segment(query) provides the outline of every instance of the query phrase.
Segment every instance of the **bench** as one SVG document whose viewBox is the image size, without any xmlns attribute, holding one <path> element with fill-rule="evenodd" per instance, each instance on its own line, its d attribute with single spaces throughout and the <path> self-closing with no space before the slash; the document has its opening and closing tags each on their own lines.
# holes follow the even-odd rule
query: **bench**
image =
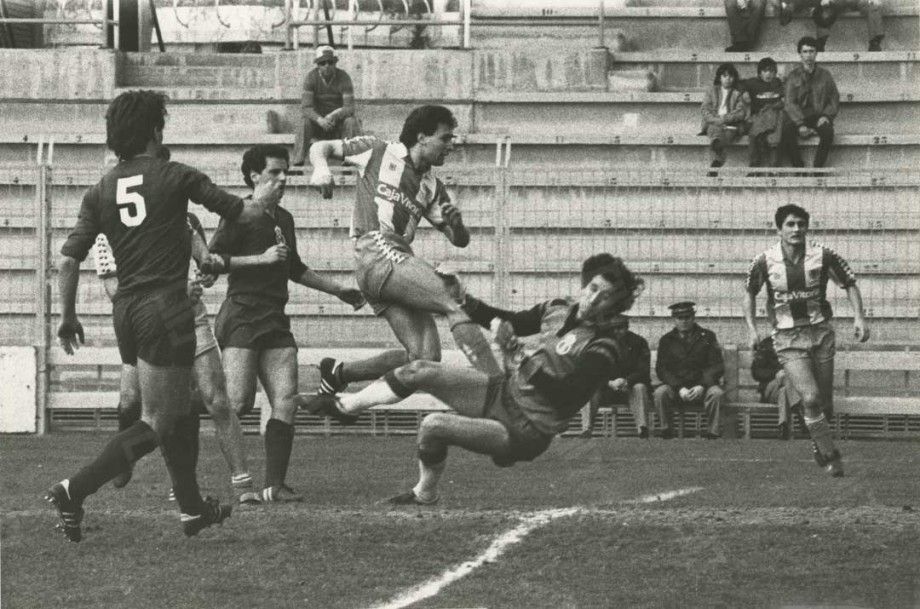
<svg viewBox="0 0 920 609">
<path fill-rule="evenodd" d="M 842 438 L 874 436 L 887 436 L 891 433 L 920 431 L 920 420 L 914 422 L 908 417 L 920 417 L 920 351 L 905 346 L 883 346 L 855 345 L 839 347 L 835 360 L 834 412 L 833 425 L 836 435 Z M 753 355 L 750 350 L 740 350 L 734 345 L 727 345 L 722 348 L 725 362 L 723 420 L 726 437 L 732 437 L 737 431 L 739 417 L 742 438 L 749 439 L 753 437 L 754 419 L 760 415 L 776 420 L 777 408 L 775 404 L 761 403 L 756 391 L 757 383 L 749 374 Z M 685 437 L 688 418 L 697 436 L 703 427 L 703 407 L 687 406 L 676 409 L 675 417 L 677 437 Z M 610 417 L 601 418 L 602 434 L 617 437 L 617 412 L 628 409 L 628 405 L 606 404 L 601 407 L 609 410 Z M 659 385 L 654 369 L 657 352 L 652 350 L 652 386 Z M 877 423 L 880 416 L 881 428 Z"/>
<path fill-rule="evenodd" d="M 840 347 L 836 358 L 835 407 L 834 427 L 838 437 L 888 436 L 892 433 L 920 431 L 920 412 L 920 351 L 905 346 L 858 346 Z M 69 357 L 56 347 L 50 350 L 48 360 L 52 381 L 45 405 L 50 413 L 92 413 L 91 421 L 98 429 L 104 420 L 114 417 L 114 408 L 118 401 L 117 381 L 120 362 L 117 349 L 86 347 Z M 356 427 L 344 428 L 305 413 L 298 414 L 298 426 L 311 432 L 327 434 L 344 433 L 387 435 L 414 433 L 422 418 L 430 412 L 449 410 L 446 404 L 427 394 L 419 393 L 398 404 L 375 407 Z M 753 436 L 753 420 L 759 415 L 776 419 L 776 405 L 757 402 L 756 384 L 750 376 L 751 352 L 729 344 L 723 348 L 726 399 L 723 413 L 727 438 L 739 427 L 735 417 L 739 417 L 742 436 L 748 440 Z M 322 357 L 336 357 L 347 360 L 361 358 L 376 353 L 377 349 L 300 349 L 298 353 L 302 389 L 308 391 L 319 382 L 316 365 Z M 697 436 L 702 426 L 702 412 L 699 408 L 689 407 L 678 411 L 678 437 L 684 437 L 687 431 L 686 419 L 690 420 Z M 604 435 L 617 436 L 617 411 L 629 406 L 605 405 L 604 409 L 613 416 L 599 417 Z M 250 431 L 259 419 L 264 424 L 268 409 L 264 392 L 257 394 L 256 409 L 244 422 Z M 444 363 L 460 366 L 468 365 L 459 351 L 444 351 Z M 653 384 L 655 354 L 653 350 Z"/>
</svg>

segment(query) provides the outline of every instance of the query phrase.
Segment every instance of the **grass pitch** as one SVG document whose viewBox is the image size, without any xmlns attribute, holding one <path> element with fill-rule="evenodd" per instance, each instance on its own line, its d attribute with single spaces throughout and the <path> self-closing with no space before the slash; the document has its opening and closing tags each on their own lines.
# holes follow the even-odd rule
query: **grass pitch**
<svg viewBox="0 0 920 609">
<path fill-rule="evenodd" d="M 59 434 L 46 437 L 0 437 L 0 497 L 2 548 L 2 604 L 4 608 L 89 607 L 225 608 L 278 607 L 839 607 L 920 608 L 920 442 L 843 442 L 847 477 L 831 480 L 811 460 L 808 442 L 750 441 L 560 439 L 536 462 L 499 470 L 486 458 L 452 449 L 438 508 L 392 509 L 379 501 L 412 486 L 417 475 L 413 438 L 296 437 L 288 483 L 306 495 L 305 503 L 234 511 L 232 519 L 189 540 L 182 535 L 175 506 L 165 500 L 170 484 L 158 453 L 139 462 L 133 482 L 121 491 L 108 486 L 86 502 L 85 540 L 71 545 L 54 529 L 55 513 L 40 499 L 44 490 L 94 456 L 108 438 L 106 434 Z M 204 436 L 199 471 L 204 491 L 226 498 L 230 493 L 227 469 L 212 436 Z M 488 550 L 536 513 L 573 508 L 531 527 L 492 556 Z M 260 438 L 246 437 L 253 472 L 261 481 L 263 461 Z M 667 493 L 682 489 L 689 494 L 671 498 Z"/>
</svg>

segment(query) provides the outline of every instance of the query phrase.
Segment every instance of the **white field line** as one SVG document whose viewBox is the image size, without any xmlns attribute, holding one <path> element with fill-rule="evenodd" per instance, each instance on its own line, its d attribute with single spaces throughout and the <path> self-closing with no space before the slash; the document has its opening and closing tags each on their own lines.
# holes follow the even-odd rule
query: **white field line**
<svg viewBox="0 0 920 609">
<path fill-rule="evenodd" d="M 468 575 L 483 565 L 494 562 L 511 546 L 520 542 L 531 532 L 557 519 L 581 513 L 589 513 L 593 510 L 577 507 L 538 511 L 522 518 L 520 524 L 497 537 L 486 550 L 473 559 L 447 570 L 439 576 L 409 590 L 397 597 L 381 605 L 377 605 L 374 609 L 400 609 L 437 595 L 444 587 Z M 701 488 L 695 487 L 639 497 L 631 502 L 644 504 L 665 501 L 702 490 Z"/>
</svg>

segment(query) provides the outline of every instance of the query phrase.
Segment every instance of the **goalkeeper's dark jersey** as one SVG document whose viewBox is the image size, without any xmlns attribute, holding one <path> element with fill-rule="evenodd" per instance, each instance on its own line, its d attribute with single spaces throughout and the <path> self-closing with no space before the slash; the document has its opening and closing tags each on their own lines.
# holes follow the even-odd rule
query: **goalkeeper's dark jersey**
<svg viewBox="0 0 920 609">
<path fill-rule="evenodd" d="M 120 163 L 105 175 L 99 183 L 89 189 L 84 196 L 76 226 L 61 249 L 63 255 L 83 261 L 100 232 L 106 235 L 116 259 L 119 293 L 132 293 L 173 285 L 184 285 L 187 278 L 191 247 L 187 216 L 188 202 L 193 201 L 230 220 L 237 219 L 243 208 L 242 200 L 217 188 L 206 175 L 191 167 L 143 155 Z"/>
</svg>

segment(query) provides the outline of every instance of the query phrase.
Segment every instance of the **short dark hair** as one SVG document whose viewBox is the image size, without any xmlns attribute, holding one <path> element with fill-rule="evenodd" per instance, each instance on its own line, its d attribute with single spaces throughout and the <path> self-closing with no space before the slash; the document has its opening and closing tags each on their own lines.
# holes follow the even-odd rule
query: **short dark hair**
<svg viewBox="0 0 920 609">
<path fill-rule="evenodd" d="M 167 97 L 164 93 L 150 90 L 134 90 L 121 93 L 111 102 L 106 112 L 106 145 L 122 160 L 126 160 L 144 152 L 149 142 L 154 139 L 154 130 L 165 128 L 166 106 Z"/>
<path fill-rule="evenodd" d="M 451 111 L 444 106 L 436 105 L 426 105 L 414 109 L 405 120 L 399 139 L 408 149 L 417 143 L 419 134 L 433 135 L 440 125 L 445 125 L 452 129 L 457 128 L 457 122 Z"/>
<path fill-rule="evenodd" d="M 248 187 L 253 188 L 254 184 L 250 176 L 251 172 L 261 173 L 266 167 L 268 158 L 280 158 L 289 163 L 289 154 L 287 148 L 283 146 L 275 144 L 258 144 L 250 148 L 244 152 L 241 167 L 244 181 Z"/>
<path fill-rule="evenodd" d="M 764 57 L 758 62 L 757 67 L 757 71 L 758 75 L 762 72 L 769 69 L 775 72 L 777 71 L 777 62 L 770 57 Z"/>
<path fill-rule="evenodd" d="M 807 227 L 810 222 L 810 214 L 803 208 L 794 204 L 788 204 L 780 207 L 776 210 L 774 218 L 775 224 L 777 228 L 781 228 L 786 218 L 791 215 L 804 219 Z"/>
<path fill-rule="evenodd" d="M 814 37 L 810 36 L 803 36 L 797 43 L 797 52 L 801 52 L 803 46 L 809 46 L 813 47 L 817 49 L 818 45 L 817 41 Z"/>
<path fill-rule="evenodd" d="M 581 276 L 582 287 L 587 286 L 593 278 L 599 275 L 613 285 L 621 285 L 626 296 L 622 299 L 621 304 L 615 313 L 620 313 L 631 308 L 638 294 L 644 286 L 645 281 L 630 271 L 621 258 L 613 256 L 608 253 L 601 253 L 589 257 L 582 263 Z"/>
<path fill-rule="evenodd" d="M 732 75 L 735 83 L 737 84 L 739 80 L 739 74 L 735 66 L 731 63 L 724 63 L 719 65 L 716 71 L 714 79 L 714 85 L 721 85 L 721 76 L 726 73 Z"/>
</svg>

